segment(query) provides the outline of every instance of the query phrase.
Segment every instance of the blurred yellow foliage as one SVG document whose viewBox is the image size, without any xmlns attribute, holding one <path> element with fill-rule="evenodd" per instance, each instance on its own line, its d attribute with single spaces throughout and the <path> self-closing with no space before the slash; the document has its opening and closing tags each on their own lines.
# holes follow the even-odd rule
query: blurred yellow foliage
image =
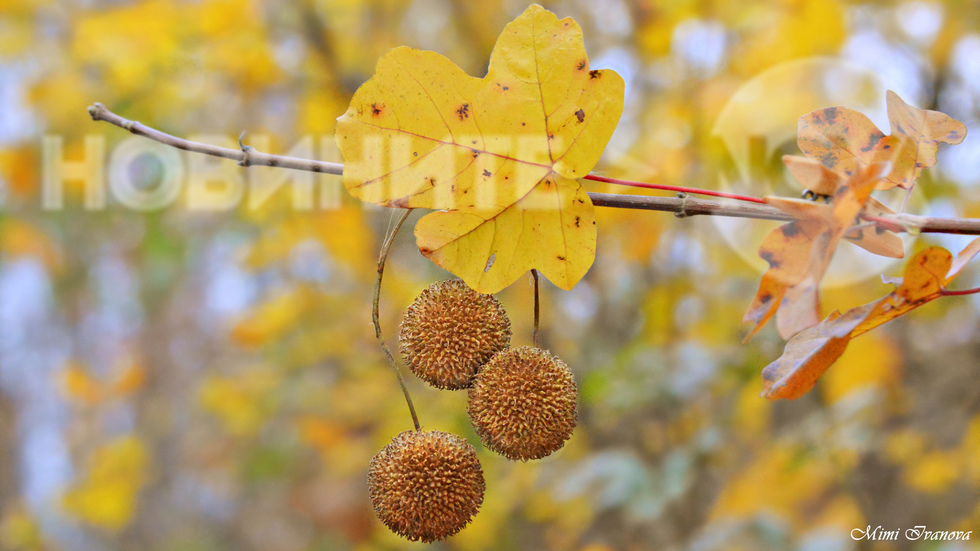
<svg viewBox="0 0 980 551">
<path fill-rule="evenodd" d="M 832 526 L 839 530 L 848 532 L 855 527 L 865 525 L 865 518 L 857 501 L 852 497 L 845 495 L 841 495 L 834 498 L 823 510 L 820 515 L 814 523 L 815 526 Z"/>
<path fill-rule="evenodd" d="M 0 549 L 8 551 L 41 551 L 45 548 L 41 528 L 36 520 L 27 512 L 25 507 L 20 505 L 9 507 L 0 514 Z"/>
<path fill-rule="evenodd" d="M 909 430 L 893 431 L 888 435 L 882 450 L 884 456 L 890 461 L 896 464 L 907 464 L 920 456 L 926 448 L 926 436 L 922 433 Z"/>
<path fill-rule="evenodd" d="M 904 474 L 904 479 L 909 486 L 923 492 L 933 494 L 940 493 L 946 490 L 954 483 L 962 478 L 961 465 L 958 455 L 953 452 L 937 450 L 925 454 L 911 462 Z"/>
<path fill-rule="evenodd" d="M 26 197 L 38 186 L 39 180 L 38 168 L 39 164 L 38 156 L 32 148 L 24 147 L 20 148 L 0 148 L 0 177 L 7 185 L 15 196 Z"/>
<path fill-rule="evenodd" d="M 123 436 L 97 448 L 88 459 L 84 475 L 63 495 L 63 506 L 68 513 L 88 524 L 113 532 L 118 531 L 126 526 L 136 511 L 139 491 L 146 482 L 149 457 L 141 440 L 134 436 Z"/>
<path fill-rule="evenodd" d="M 870 387 L 882 388 L 895 383 L 899 378 L 901 358 L 897 345 L 882 333 L 869 333 L 862 338 L 852 341 L 843 356 L 836 362 L 836 366 L 825 373 L 818 385 L 826 403 L 835 403 L 855 391 Z"/>
<path fill-rule="evenodd" d="M 297 420 L 297 425 L 302 439 L 307 443 L 321 450 L 328 450 L 344 442 L 347 437 L 347 433 L 342 424 L 314 416 L 306 416 Z"/>
<path fill-rule="evenodd" d="M 108 82 L 118 93 L 127 94 L 145 90 L 148 83 L 162 76 L 173 75 L 191 68 L 201 72 L 226 75 L 245 91 L 273 81 L 280 75 L 254 3 L 231 0 L 210 0 L 198 3 L 148 0 L 112 10 L 86 13 L 76 24 L 71 53 L 79 62 L 102 68 Z M 195 50 L 193 57 L 185 57 L 188 50 Z"/>
<path fill-rule="evenodd" d="M 146 383 L 146 373 L 142 365 L 134 361 L 127 362 L 108 380 L 100 380 L 93 375 L 87 366 L 77 361 L 70 361 L 61 374 L 64 392 L 72 400 L 87 405 L 96 405 L 108 399 L 123 397 L 138 391 Z"/>
<path fill-rule="evenodd" d="M 980 415 L 976 415 L 970 422 L 965 433 L 960 451 L 965 468 L 965 474 L 968 480 L 976 486 L 980 486 Z"/>
<path fill-rule="evenodd" d="M 8 216 L 0 220 L 0 252 L 15 257 L 32 257 L 39 261 L 48 269 L 56 272 L 63 267 L 63 254 L 58 244 L 45 232 L 30 222 Z"/>
<path fill-rule="evenodd" d="M 738 433 L 748 438 L 752 438 L 766 434 L 769 428 L 772 406 L 771 402 L 759 398 L 760 386 L 757 380 L 752 380 L 743 385 L 738 395 L 733 415 L 733 428 L 737 429 Z"/>
<path fill-rule="evenodd" d="M 198 398 L 204 410 L 216 416 L 230 434 L 238 436 L 250 436 L 257 432 L 268 417 L 275 411 L 278 401 L 278 395 L 274 390 L 280 378 L 267 369 L 257 369 L 247 373 L 243 373 L 233 377 L 224 377 L 213 375 L 205 379 L 198 391 Z"/>
<path fill-rule="evenodd" d="M 813 529 L 813 507 L 820 503 L 821 498 L 843 474 L 842 465 L 828 456 L 813 456 L 810 451 L 786 445 L 776 445 L 758 454 L 757 459 L 739 474 L 730 479 L 716 502 L 711 514 L 711 519 L 722 519 L 728 517 L 744 518 L 765 511 L 786 519 L 796 528 Z M 829 514 L 828 520 L 836 522 L 837 514 Z"/>
<path fill-rule="evenodd" d="M 846 14 L 844 5 L 836 0 L 780 0 L 775 2 L 751 4 L 736 1 L 728 3 L 734 9 L 743 11 L 744 20 L 753 22 L 745 28 L 745 42 L 740 45 L 733 54 L 733 63 L 743 74 L 753 74 L 783 61 L 809 56 L 835 53 L 846 37 Z"/>
<path fill-rule="evenodd" d="M 254 348 L 280 337 L 287 331 L 295 327 L 297 321 L 304 311 L 306 302 L 305 295 L 300 291 L 294 291 L 280 294 L 261 304 L 251 313 L 233 327 L 231 334 L 232 339 L 242 346 L 249 348 Z"/>
<path fill-rule="evenodd" d="M 270 227 L 253 242 L 246 255 L 245 262 L 251 268 L 260 268 L 287 261 L 297 245 L 309 240 L 321 243 L 331 258 L 346 269 L 361 277 L 367 276 L 375 270 L 377 256 L 375 239 L 361 204 L 346 204 L 339 208 L 332 209 L 309 216 L 301 215 L 291 215 Z"/>
<path fill-rule="evenodd" d="M 103 392 L 100 383 L 96 381 L 84 366 L 76 362 L 70 362 L 62 374 L 64 389 L 67 395 L 74 400 L 89 405 L 93 405 L 100 402 L 104 399 Z"/>
</svg>

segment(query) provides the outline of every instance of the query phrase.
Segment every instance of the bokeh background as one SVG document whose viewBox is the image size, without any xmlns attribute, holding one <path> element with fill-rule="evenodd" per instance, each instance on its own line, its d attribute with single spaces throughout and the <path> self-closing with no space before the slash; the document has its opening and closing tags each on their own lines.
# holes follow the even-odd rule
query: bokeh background
<svg viewBox="0 0 980 551">
<path fill-rule="evenodd" d="M 139 213 L 108 196 L 105 208 L 86 208 L 83 182 L 64 181 L 64 208 L 42 208 L 43 136 L 60 138 L 65 159 L 106 165 L 127 132 L 89 120 L 85 107 L 98 100 L 122 115 L 182 136 L 206 134 L 211 142 L 229 146 L 243 129 L 280 154 L 300 144 L 322 160 L 338 160 L 332 137 L 335 121 L 385 50 L 403 44 L 442 52 L 473 75 L 483 75 L 498 32 L 527 6 L 515 0 L 352 0 L 318 1 L 5 0 L 0 7 L 0 548 L 7 550 L 365 550 L 423 548 L 394 537 L 372 515 L 365 484 L 367 462 L 397 433 L 412 427 L 401 394 L 375 342 L 369 312 L 377 251 L 393 213 L 351 201 L 335 176 L 317 176 L 315 209 L 298 209 L 287 186 L 255 205 L 244 199 L 227 209 L 190 210 L 184 192 L 167 207 Z M 598 257 L 588 276 L 569 293 L 543 285 L 543 342 L 573 368 L 580 387 L 580 427 L 562 451 L 542 461 L 513 464 L 482 449 L 465 415 L 466 397 L 409 380 L 424 427 L 461 433 L 478 447 L 488 486 L 482 511 L 465 531 L 432 549 L 678 550 L 980 549 L 980 302 L 969 297 L 943 299 L 859 338 L 808 396 L 773 404 L 759 397 L 761 368 L 781 354 L 782 343 L 771 328 L 743 347 L 741 318 L 762 273 L 752 254 L 769 225 L 757 221 L 732 229 L 707 218 L 600 209 Z M 669 184 L 799 194 L 778 163 L 780 154 L 795 152 L 794 119 L 829 100 L 864 109 L 885 130 L 883 89 L 894 89 L 912 105 L 942 110 L 966 123 L 971 134 L 922 177 L 913 202 L 915 213 L 980 217 L 980 7 L 975 0 L 850 2 L 840 0 L 682 1 L 567 0 L 543 5 L 582 24 L 593 67 L 614 67 L 627 81 L 626 112 L 598 170 L 607 175 Z M 392 342 L 403 310 L 424 286 L 448 276 L 419 255 L 408 230 L 396 238 L 382 296 L 382 324 Z M 897 275 L 901 266 L 874 259 L 870 269 L 827 288 L 826 308 L 851 308 L 887 293 L 877 274 Z M 855 542 L 849 533 L 869 525 L 886 529 L 974 530 L 970 542 Z M 762 77 L 765 109 L 734 121 L 735 142 L 717 139 L 720 116 L 740 90 Z M 516 345 L 531 343 L 531 285 L 522 279 L 499 295 L 513 320 Z M 122 168 L 150 191 L 167 168 L 150 155 Z M 269 169 L 241 169 L 228 160 L 211 175 L 249 184 L 276 177 Z M 862 69 L 878 81 L 866 86 L 835 71 L 801 70 L 814 62 Z M 958 252 L 969 238 L 925 236 L 909 240 L 909 251 L 937 243 Z M 105 140 L 104 158 L 84 149 L 86 135 Z M 980 285 L 975 266 L 957 281 L 963 287 Z M 181 152 L 184 167 L 201 161 Z"/>
</svg>

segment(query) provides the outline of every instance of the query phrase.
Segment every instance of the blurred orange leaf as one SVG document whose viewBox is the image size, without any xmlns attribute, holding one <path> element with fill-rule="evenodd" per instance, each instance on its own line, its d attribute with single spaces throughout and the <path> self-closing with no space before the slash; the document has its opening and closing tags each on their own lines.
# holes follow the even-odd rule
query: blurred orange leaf
<svg viewBox="0 0 980 551">
<path fill-rule="evenodd" d="M 101 386 L 82 365 L 72 362 L 65 370 L 63 374 L 63 382 L 65 393 L 72 399 L 87 405 L 93 405 L 99 403 L 105 398 L 105 394 Z"/>
</svg>

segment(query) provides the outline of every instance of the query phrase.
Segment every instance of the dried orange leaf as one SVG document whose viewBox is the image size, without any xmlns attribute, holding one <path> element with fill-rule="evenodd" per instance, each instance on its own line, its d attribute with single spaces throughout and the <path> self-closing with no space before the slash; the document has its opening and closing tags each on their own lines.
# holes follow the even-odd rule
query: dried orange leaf
<svg viewBox="0 0 980 551">
<path fill-rule="evenodd" d="M 945 283 L 947 284 L 957 277 L 967 263 L 975 257 L 980 251 L 980 238 L 977 238 L 972 241 L 954 258 L 950 268 L 945 277 Z"/>
<path fill-rule="evenodd" d="M 920 109 L 907 105 L 895 92 L 887 91 L 888 113 L 892 134 L 885 136 L 868 117 L 857 111 L 842 107 L 831 107 L 817 110 L 801 117 L 798 126 L 798 145 L 807 157 L 817 160 L 825 167 L 845 176 L 850 176 L 860 168 L 876 162 L 892 162 L 895 168 L 879 185 L 879 189 L 889 189 L 895 187 L 912 188 L 922 169 L 935 165 L 938 143 L 959 144 L 964 138 L 967 130 L 962 123 L 940 112 Z"/>
<path fill-rule="evenodd" d="M 816 160 L 805 157 L 790 155 L 783 155 L 782 160 L 787 168 L 805 188 L 819 195 L 832 196 L 836 191 L 846 180 L 842 175 L 828 168 Z"/>
<path fill-rule="evenodd" d="M 782 159 L 787 168 L 805 188 L 820 196 L 833 196 L 846 181 L 844 177 L 824 166 L 817 160 L 799 156 L 785 155 Z M 867 227 L 856 230 L 850 229 L 843 237 L 849 241 L 875 254 L 895 258 L 902 258 L 904 254 L 904 245 L 900 237 L 893 232 L 876 227 Z M 880 216 L 884 214 L 894 214 L 894 212 L 871 196 L 864 205 L 864 213 L 873 216 Z M 789 212 L 789 204 L 779 207 L 785 212 Z M 776 198 L 770 198 L 769 202 L 776 205 Z M 789 199 L 781 199 L 785 201 L 798 201 Z"/>
<path fill-rule="evenodd" d="M 763 276 L 758 290 L 742 321 L 756 324 L 745 339 L 747 341 L 759 331 L 772 317 L 780 306 L 788 289 L 802 282 L 808 274 L 813 243 L 825 227 L 820 221 L 808 220 L 799 220 L 779 227 L 766 236 L 759 249 L 759 256 L 768 262 L 770 267 Z"/>
<path fill-rule="evenodd" d="M 964 124 L 941 112 L 921 109 L 909 105 L 890 89 L 887 93 L 887 102 L 888 114 L 891 126 L 891 136 L 897 138 L 898 148 L 891 158 L 895 166 L 893 171 L 886 179 L 891 185 L 906 188 L 912 187 L 923 169 L 937 164 L 938 143 L 959 144 L 964 140 L 967 131 Z"/>
<path fill-rule="evenodd" d="M 763 396 L 772 399 L 794 399 L 809 391 L 822 374 L 843 354 L 850 340 L 889 321 L 942 296 L 943 288 L 958 275 L 963 265 L 980 252 L 980 237 L 969 244 L 954 260 L 950 252 L 940 247 L 930 247 L 914 255 L 906 265 L 903 278 L 888 278 L 897 287 L 893 292 L 875 301 L 850 310 L 841 315 L 836 311 L 823 321 L 799 333 L 788 341 L 782 356 L 763 369 L 764 389 Z"/>
<path fill-rule="evenodd" d="M 770 264 L 754 300 L 742 321 L 757 323 L 746 338 L 750 338 L 778 311 L 777 325 L 780 335 L 787 339 L 800 331 L 817 323 L 820 317 L 818 287 L 830 263 L 838 243 L 868 200 L 873 189 L 889 168 L 888 163 L 877 163 L 860 169 L 844 184 L 835 191 L 831 205 L 793 199 L 766 197 L 767 202 L 798 218 L 795 222 L 777 228 L 764 239 L 759 251 L 760 256 Z"/>
<path fill-rule="evenodd" d="M 829 107 L 814 111 L 800 118 L 798 124 L 798 145 L 807 157 L 818 160 L 824 166 L 846 177 L 852 176 L 860 169 L 878 160 L 890 160 L 892 140 L 885 136 L 868 117 L 857 111 L 842 107 Z"/>
<path fill-rule="evenodd" d="M 941 291 L 947 282 L 946 277 L 952 263 L 952 254 L 942 247 L 930 247 L 916 254 L 907 261 L 902 280 L 893 292 L 873 303 L 874 307 L 863 322 L 853 331 L 853 338 L 898 317 L 941 296 Z"/>
<path fill-rule="evenodd" d="M 851 338 L 850 332 L 863 321 L 862 311 L 855 309 L 842 316 L 835 311 L 823 321 L 799 333 L 787 342 L 783 355 L 764 369 L 762 373 L 764 389 L 762 396 L 771 399 L 796 399 L 809 391 L 826 371 L 844 352 Z"/>
<path fill-rule="evenodd" d="M 534 267 L 560 287 L 568 290 L 586 273 L 594 259 L 596 233 L 593 205 L 576 179 L 587 175 L 598 160 L 622 113 L 624 86 L 621 76 L 610 70 L 590 70 L 580 27 L 570 18 L 562 19 L 534 4 L 505 28 L 492 52 L 488 75 L 482 79 L 471 77 L 442 55 L 403 47 L 392 50 L 380 59 L 374 76 L 356 92 L 346 113 L 338 120 L 337 140 L 345 159 L 344 184 L 354 197 L 385 206 L 437 209 L 449 211 L 429 214 L 416 225 L 416 238 L 421 252 L 480 292 L 493 293 L 508 285 Z"/>
</svg>

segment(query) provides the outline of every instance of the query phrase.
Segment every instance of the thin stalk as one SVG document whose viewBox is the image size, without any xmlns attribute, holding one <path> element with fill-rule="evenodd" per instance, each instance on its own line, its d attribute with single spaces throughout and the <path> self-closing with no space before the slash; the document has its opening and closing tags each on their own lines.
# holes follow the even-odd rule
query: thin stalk
<svg viewBox="0 0 980 551">
<path fill-rule="evenodd" d="M 535 348 L 540 348 L 540 333 L 539 328 L 540 310 L 539 287 L 539 277 L 536 269 L 532 269 L 531 272 L 533 280 L 534 298 L 533 339 L 533 344 Z"/>
<path fill-rule="evenodd" d="M 584 179 L 601 182 L 619 185 L 649 189 L 687 193 L 739 200 L 740 201 L 762 204 L 766 204 L 764 200 L 760 198 L 718 191 L 697 188 L 640 182 L 627 180 L 604 177 L 592 174 L 587 174 Z"/>
<path fill-rule="evenodd" d="M 411 415 L 416 431 L 420 431 L 420 425 L 416 411 L 407 386 L 393 355 L 383 339 L 379 316 L 380 293 L 384 270 L 388 254 L 394 239 L 400 229 L 413 209 L 407 209 L 402 212 L 395 225 L 384 241 L 379 256 L 373 302 L 372 317 L 377 339 L 383 351 L 390 366 L 394 372 L 402 391 Z"/>
<path fill-rule="evenodd" d="M 944 288 L 940 290 L 940 295 L 945 296 L 963 296 L 975 294 L 980 293 L 980 288 L 967 289 L 963 290 L 949 290 Z"/>
</svg>

